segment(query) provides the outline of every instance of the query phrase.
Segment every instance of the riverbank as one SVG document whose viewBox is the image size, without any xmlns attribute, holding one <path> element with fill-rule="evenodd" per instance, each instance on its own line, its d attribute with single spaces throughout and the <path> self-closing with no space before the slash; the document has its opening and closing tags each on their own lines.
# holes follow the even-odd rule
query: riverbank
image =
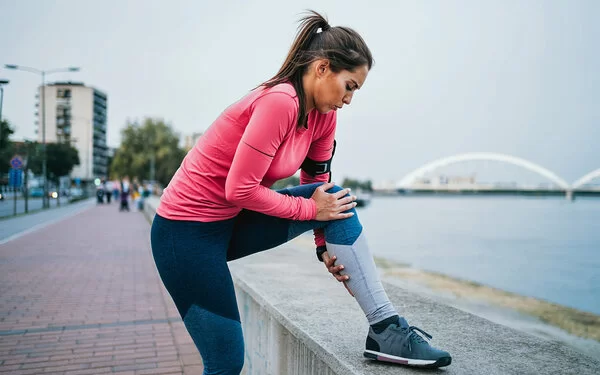
<svg viewBox="0 0 600 375">
<path fill-rule="evenodd" d="M 437 273 L 416 269 L 406 264 L 396 263 L 386 259 L 375 257 L 376 263 L 382 274 L 382 279 L 395 285 L 424 294 L 443 303 L 453 306 L 498 323 L 547 339 L 561 341 L 581 352 L 594 357 L 600 356 L 600 316 L 587 312 L 538 299 L 515 294 L 466 280 L 462 280 Z"/>
</svg>

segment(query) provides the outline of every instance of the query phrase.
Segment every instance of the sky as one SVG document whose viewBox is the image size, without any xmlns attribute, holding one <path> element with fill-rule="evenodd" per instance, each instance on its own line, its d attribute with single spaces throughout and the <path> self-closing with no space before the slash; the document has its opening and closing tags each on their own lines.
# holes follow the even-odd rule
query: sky
<svg viewBox="0 0 600 375">
<path fill-rule="evenodd" d="M 225 108 L 276 73 L 284 59 L 296 33 L 297 21 L 305 9 L 314 9 L 326 15 L 331 26 L 351 26 L 363 36 L 376 60 L 363 88 L 355 94 L 352 104 L 338 111 L 337 150 L 333 163 L 334 182 L 344 177 L 377 181 L 396 181 L 426 163 L 448 156 L 469 152 L 494 152 L 519 157 L 540 165 L 570 182 L 600 167 L 600 22 L 600 1 L 520 1 L 398 0 L 344 1 L 225 0 L 215 1 L 105 0 L 101 2 L 74 0 L 0 0 L 0 78 L 11 80 L 4 90 L 3 116 L 16 127 L 15 139 L 34 139 L 34 97 L 41 78 L 31 73 L 3 69 L 4 64 L 18 64 L 43 69 L 78 66 L 81 72 L 49 74 L 47 81 L 74 80 L 99 89 L 108 94 L 108 144 L 116 148 L 120 142 L 120 131 L 129 120 L 157 117 L 166 120 L 181 136 L 204 131 Z"/>
</svg>

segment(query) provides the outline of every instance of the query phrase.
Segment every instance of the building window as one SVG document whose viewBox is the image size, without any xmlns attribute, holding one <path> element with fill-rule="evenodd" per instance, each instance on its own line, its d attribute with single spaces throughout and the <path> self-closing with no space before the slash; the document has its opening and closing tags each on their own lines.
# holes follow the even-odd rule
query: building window
<svg viewBox="0 0 600 375">
<path fill-rule="evenodd" d="M 57 98 L 71 98 L 71 90 L 69 89 L 59 89 L 61 88 L 57 89 Z"/>
</svg>

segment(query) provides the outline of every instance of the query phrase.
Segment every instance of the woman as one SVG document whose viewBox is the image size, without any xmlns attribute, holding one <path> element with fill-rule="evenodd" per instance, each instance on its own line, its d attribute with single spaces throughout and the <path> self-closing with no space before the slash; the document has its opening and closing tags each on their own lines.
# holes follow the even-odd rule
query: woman
<svg viewBox="0 0 600 375">
<path fill-rule="evenodd" d="M 373 62 L 371 53 L 363 40 L 354 30 L 344 27 L 331 27 L 320 14 L 312 12 L 301 20 L 300 29 L 283 65 L 275 76 L 226 109 L 216 120 L 187 155 L 164 192 L 153 223 L 151 236 L 153 253 L 159 273 L 203 359 L 205 373 L 238 374 L 243 367 L 244 349 L 242 332 L 233 285 L 227 262 L 280 245 L 309 230 L 314 230 L 318 257 L 338 280 L 343 282 L 362 308 L 370 325 L 364 355 L 373 359 L 419 366 L 439 367 L 449 365 L 452 359 L 448 353 L 431 347 L 417 332 L 430 336 L 407 323 L 395 310 L 384 291 L 355 211 L 355 195 L 329 182 L 331 159 L 333 155 L 337 110 L 351 103 L 354 92 L 362 87 Z M 275 181 L 292 175 L 301 167 L 301 186 L 275 191 L 268 189 Z"/>
</svg>

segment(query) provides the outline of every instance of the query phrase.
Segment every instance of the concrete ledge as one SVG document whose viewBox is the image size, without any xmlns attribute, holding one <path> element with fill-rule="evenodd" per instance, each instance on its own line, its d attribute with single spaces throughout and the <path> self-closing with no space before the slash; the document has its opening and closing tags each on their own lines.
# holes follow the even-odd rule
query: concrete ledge
<svg viewBox="0 0 600 375">
<path fill-rule="evenodd" d="M 424 372 L 405 367 L 392 366 L 371 361 L 362 356 L 368 325 L 357 304 L 341 285 L 330 276 L 316 259 L 310 244 L 310 236 L 305 236 L 281 247 L 229 263 L 234 280 L 245 337 L 246 349 L 245 374 L 340 374 L 406 374 Z M 418 326 L 434 336 L 432 344 L 449 351 L 453 357 L 453 363 L 449 367 L 431 371 L 456 374 L 597 374 L 600 364 L 597 360 L 582 355 L 560 343 L 540 339 L 417 295 L 386 283 L 388 295 L 402 315 L 406 316 L 410 324 Z M 149 218 L 153 216 L 153 209 L 158 199 L 152 198 L 147 201 L 145 213 Z"/>
<path fill-rule="evenodd" d="M 156 207 L 157 209 L 159 202 L 160 204 L 160 198 L 155 196 L 150 196 L 144 199 L 144 206 L 143 213 L 144 215 L 151 224 L 152 222 L 156 213 Z"/>
</svg>

